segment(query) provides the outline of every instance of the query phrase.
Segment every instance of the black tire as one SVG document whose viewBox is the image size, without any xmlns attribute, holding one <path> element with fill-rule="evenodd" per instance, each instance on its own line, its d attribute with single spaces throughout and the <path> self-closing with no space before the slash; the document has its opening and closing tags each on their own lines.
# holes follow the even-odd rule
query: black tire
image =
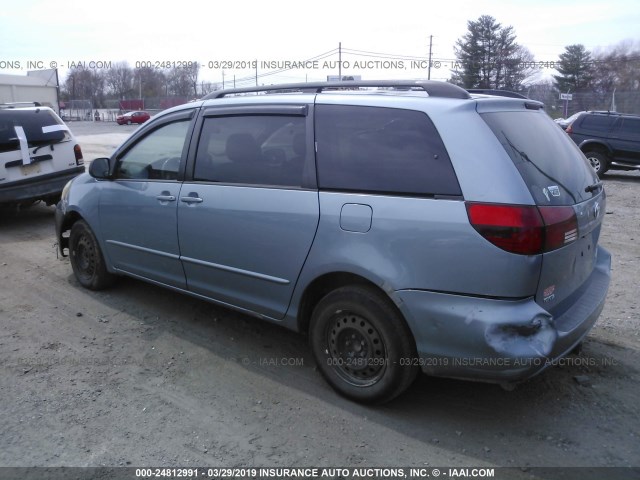
<svg viewBox="0 0 640 480">
<path fill-rule="evenodd" d="M 310 324 L 310 342 L 315 359 L 323 376 L 336 391 L 349 398 L 362 403 L 383 403 L 392 399 L 407 389 L 415 379 L 419 370 L 415 361 L 417 357 L 415 342 L 405 321 L 390 300 L 373 288 L 367 286 L 355 285 L 340 288 L 328 294 L 318 303 L 313 312 Z"/>
<path fill-rule="evenodd" d="M 96 238 L 87 223 L 83 220 L 79 220 L 72 225 L 69 240 L 69 255 L 72 268 L 75 275 L 80 284 L 84 287 L 93 290 L 99 290 L 107 288 L 114 283 L 116 276 L 108 272 L 105 265 L 105 261 Z"/>
<path fill-rule="evenodd" d="M 602 177 L 609 168 L 609 163 L 608 159 L 606 155 L 600 152 L 596 151 L 588 151 L 584 153 L 586 157 L 592 167 L 596 172 L 599 177 Z"/>
</svg>

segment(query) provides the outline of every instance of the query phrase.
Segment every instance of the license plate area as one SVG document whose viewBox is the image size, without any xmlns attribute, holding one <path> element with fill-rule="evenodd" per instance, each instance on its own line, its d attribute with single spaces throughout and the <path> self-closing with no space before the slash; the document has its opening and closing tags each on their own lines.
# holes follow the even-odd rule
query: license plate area
<svg viewBox="0 0 640 480">
<path fill-rule="evenodd" d="M 32 164 L 24 165 L 20 166 L 21 174 L 24 176 L 28 176 L 39 173 L 41 171 L 39 162 L 34 164 Z"/>
</svg>

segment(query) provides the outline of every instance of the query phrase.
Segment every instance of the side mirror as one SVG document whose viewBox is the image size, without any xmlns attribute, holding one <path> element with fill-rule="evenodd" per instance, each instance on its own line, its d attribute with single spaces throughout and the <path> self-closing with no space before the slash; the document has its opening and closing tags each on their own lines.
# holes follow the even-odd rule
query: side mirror
<svg viewBox="0 0 640 480">
<path fill-rule="evenodd" d="M 100 179 L 108 179 L 112 178 L 111 170 L 110 159 L 105 157 L 101 157 L 93 160 L 89 167 L 89 173 L 93 178 Z"/>
</svg>

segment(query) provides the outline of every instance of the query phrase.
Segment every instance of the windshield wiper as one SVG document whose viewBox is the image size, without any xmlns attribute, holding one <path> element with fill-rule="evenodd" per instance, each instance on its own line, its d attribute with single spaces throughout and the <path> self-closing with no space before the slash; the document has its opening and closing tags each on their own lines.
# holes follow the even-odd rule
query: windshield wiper
<svg viewBox="0 0 640 480">
<path fill-rule="evenodd" d="M 505 131 L 500 131 L 510 147 L 524 160 L 529 163 L 539 172 L 544 176 L 563 188 L 566 193 L 571 197 L 574 203 L 578 203 L 573 193 L 561 182 L 545 172 L 532 160 L 528 156 L 524 151 L 520 151 L 510 140 L 506 135 Z"/>
<path fill-rule="evenodd" d="M 32 153 L 35 155 L 39 149 L 44 148 L 42 147 L 49 146 L 53 152 L 54 150 L 53 145 L 64 142 L 64 139 L 56 139 L 54 140 L 50 140 L 42 141 L 42 143 L 36 147 Z"/>
<path fill-rule="evenodd" d="M 597 183 L 590 185 L 585 188 L 585 192 L 588 193 L 590 193 L 598 190 L 602 188 L 603 186 L 602 182 L 597 182 Z"/>
</svg>

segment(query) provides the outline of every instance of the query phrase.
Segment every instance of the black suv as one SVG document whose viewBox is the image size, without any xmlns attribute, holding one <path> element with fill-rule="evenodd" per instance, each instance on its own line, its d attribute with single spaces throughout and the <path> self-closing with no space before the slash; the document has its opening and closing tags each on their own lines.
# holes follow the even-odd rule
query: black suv
<svg viewBox="0 0 640 480">
<path fill-rule="evenodd" d="M 640 116 L 608 112 L 597 112 L 592 111 L 582 113 L 566 130 L 575 143 L 579 146 L 600 177 L 609 169 L 629 170 L 640 169 Z"/>
</svg>

